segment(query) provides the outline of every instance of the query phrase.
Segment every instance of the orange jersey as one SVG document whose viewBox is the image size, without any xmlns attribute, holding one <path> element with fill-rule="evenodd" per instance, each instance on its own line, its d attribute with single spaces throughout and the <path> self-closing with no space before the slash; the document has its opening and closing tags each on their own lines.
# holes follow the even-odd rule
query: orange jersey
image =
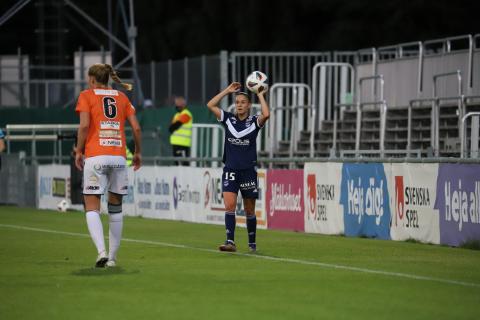
<svg viewBox="0 0 480 320">
<path fill-rule="evenodd" d="M 128 98 L 123 92 L 111 89 L 88 89 L 80 93 L 76 107 L 76 113 L 87 112 L 90 114 L 90 125 L 88 134 L 85 145 L 85 158 L 102 155 L 116 155 L 126 157 L 126 151 L 125 122 L 128 116 L 135 114 L 135 109 L 131 104 Z"/>
</svg>

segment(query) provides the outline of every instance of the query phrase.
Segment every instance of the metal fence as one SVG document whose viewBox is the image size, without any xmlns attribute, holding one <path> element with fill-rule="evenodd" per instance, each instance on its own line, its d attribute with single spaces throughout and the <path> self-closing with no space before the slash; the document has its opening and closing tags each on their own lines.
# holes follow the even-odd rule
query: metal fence
<svg viewBox="0 0 480 320">
<path fill-rule="evenodd" d="M 131 97 L 139 107 L 149 100 L 155 108 L 172 104 L 172 96 L 183 95 L 190 105 L 202 105 L 232 81 L 242 82 L 252 70 L 261 70 L 268 74 L 270 84 L 280 83 L 303 84 L 312 89 L 312 102 L 307 103 L 316 114 L 314 123 L 300 128 L 308 130 L 312 127 L 322 130 L 322 122 L 333 120 L 335 112 L 335 105 L 364 104 L 382 102 L 382 106 L 412 106 L 416 101 L 432 99 L 432 147 L 438 157 L 438 116 L 440 99 L 452 98 L 459 106 L 459 127 L 464 112 L 462 104 L 465 98 L 480 94 L 480 35 L 466 35 L 422 42 L 410 42 L 387 47 L 371 48 L 350 52 L 221 52 L 216 55 L 205 56 L 138 65 L 138 73 L 128 69 L 119 70 L 129 76 L 138 76 L 134 82 L 138 86 Z M 4 97 L 17 97 L 16 106 L 45 108 L 54 107 L 67 107 L 73 104 L 78 93 L 85 86 L 84 79 L 39 79 L 33 78 L 41 68 L 27 65 L 22 55 L 16 67 L 16 80 L 0 80 L 0 102 L 2 107 L 8 107 L 3 102 Z M 460 75 L 462 81 L 459 85 L 440 75 Z M 382 76 L 381 81 L 371 82 L 359 87 L 360 80 Z M 385 119 L 383 114 L 379 151 L 383 151 L 384 127 Z M 262 135 L 259 150 L 264 151 L 268 148 L 266 136 Z M 86 70 L 82 69 L 70 68 L 72 74 L 84 74 Z M 272 96 L 273 108 L 285 106 Z M 227 107 L 232 101 L 224 98 L 222 107 Z M 408 148 L 410 148 L 410 124 L 408 130 Z M 360 124 L 357 124 L 357 151 Z M 288 90 L 285 94 L 285 100 L 291 100 Z M 6 72 L 1 64 L 0 75 Z M 291 143 L 289 148 L 296 148 L 295 143 Z M 410 110 L 407 121 L 411 122 Z"/>
<path fill-rule="evenodd" d="M 36 205 L 36 176 L 37 170 L 35 165 L 29 166 L 25 165 L 23 154 L 16 153 L 18 154 L 0 154 L 1 159 L 0 174 L 0 204 L 9 204 L 22 206 L 35 207 Z"/>
</svg>

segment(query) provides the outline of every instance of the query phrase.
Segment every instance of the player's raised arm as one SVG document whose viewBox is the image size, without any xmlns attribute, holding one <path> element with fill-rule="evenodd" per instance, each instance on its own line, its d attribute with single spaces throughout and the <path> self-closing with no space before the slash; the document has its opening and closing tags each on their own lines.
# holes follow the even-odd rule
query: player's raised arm
<svg viewBox="0 0 480 320">
<path fill-rule="evenodd" d="M 258 118 L 258 125 L 261 127 L 263 127 L 266 122 L 269 118 L 270 116 L 269 107 L 267 102 L 264 96 L 264 92 L 259 92 L 257 95 L 261 105 L 261 114 Z"/>
<path fill-rule="evenodd" d="M 221 115 L 221 110 L 219 106 L 220 101 L 228 94 L 237 92 L 240 90 L 241 84 L 237 82 L 233 82 L 226 88 L 210 100 L 207 104 L 207 106 L 211 112 L 215 115 L 217 119 L 220 119 Z"/>
</svg>

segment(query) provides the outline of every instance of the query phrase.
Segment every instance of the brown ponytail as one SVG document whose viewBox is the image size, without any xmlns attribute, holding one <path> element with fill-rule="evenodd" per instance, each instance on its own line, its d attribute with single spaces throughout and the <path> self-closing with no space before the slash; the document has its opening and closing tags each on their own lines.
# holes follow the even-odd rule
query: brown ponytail
<svg viewBox="0 0 480 320">
<path fill-rule="evenodd" d="M 108 85 L 109 76 L 114 81 L 119 84 L 128 91 L 132 91 L 133 87 L 130 83 L 123 83 L 111 65 L 107 64 L 100 64 L 98 63 L 91 66 L 88 71 L 88 75 L 94 77 L 97 82 L 106 85 Z"/>
<path fill-rule="evenodd" d="M 132 84 L 122 82 L 120 78 L 118 76 L 116 72 L 111 65 L 107 64 L 104 64 L 104 65 L 107 69 L 109 72 L 109 74 L 113 81 L 114 81 L 119 84 L 125 89 L 130 92 L 133 88 Z"/>
</svg>

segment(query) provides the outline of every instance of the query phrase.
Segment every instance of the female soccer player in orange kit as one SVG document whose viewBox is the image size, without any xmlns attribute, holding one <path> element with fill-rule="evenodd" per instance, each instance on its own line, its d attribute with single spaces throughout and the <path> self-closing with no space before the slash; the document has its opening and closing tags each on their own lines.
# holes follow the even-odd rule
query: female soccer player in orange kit
<svg viewBox="0 0 480 320">
<path fill-rule="evenodd" d="M 141 167 L 141 129 L 135 115 L 135 110 L 128 98 L 123 92 L 108 87 L 109 77 L 129 91 L 133 88 L 130 84 L 122 83 L 112 66 L 105 64 L 93 64 L 88 71 L 88 79 L 89 89 L 81 92 L 77 101 L 76 110 L 80 118 L 75 159 L 76 168 L 83 171 L 83 190 L 87 224 L 90 234 L 98 252 L 95 267 L 114 267 L 123 229 L 122 196 L 127 194 L 128 188 L 128 183 L 126 163 L 126 156 L 125 119 L 129 122 L 132 128 L 135 145 L 133 160 L 134 171 Z M 109 251 L 108 255 L 105 246 L 103 228 L 100 217 L 100 197 L 106 190 L 108 186 L 109 240 Z"/>
</svg>

